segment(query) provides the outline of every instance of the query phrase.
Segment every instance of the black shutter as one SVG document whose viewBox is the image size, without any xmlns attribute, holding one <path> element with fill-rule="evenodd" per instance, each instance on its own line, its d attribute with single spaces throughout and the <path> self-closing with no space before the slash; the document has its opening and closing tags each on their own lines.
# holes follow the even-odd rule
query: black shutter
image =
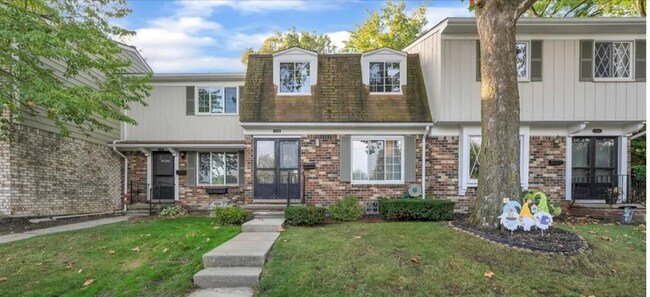
<svg viewBox="0 0 650 297">
<path fill-rule="evenodd" d="M 543 57 L 542 48 L 542 40 L 531 40 L 531 61 L 530 70 L 531 72 L 530 81 L 542 81 L 542 55 Z"/>
<path fill-rule="evenodd" d="M 646 81 L 646 40 L 636 40 L 635 43 L 635 81 Z"/>
<path fill-rule="evenodd" d="M 195 115 L 195 87 L 193 86 L 187 86 L 186 89 L 186 115 Z"/>
<path fill-rule="evenodd" d="M 593 81 L 593 49 L 594 45 L 593 40 L 580 40 L 580 60 L 579 69 L 580 67 L 579 76 L 579 81 Z"/>
<path fill-rule="evenodd" d="M 480 62 L 481 64 L 480 49 L 480 41 L 478 40 L 476 40 L 476 81 L 479 82 L 481 81 L 481 67 Z"/>
</svg>

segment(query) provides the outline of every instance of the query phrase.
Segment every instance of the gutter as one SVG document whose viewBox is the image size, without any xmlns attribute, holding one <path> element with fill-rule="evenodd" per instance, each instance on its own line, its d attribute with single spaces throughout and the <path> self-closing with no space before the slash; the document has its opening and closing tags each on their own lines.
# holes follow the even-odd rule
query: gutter
<svg viewBox="0 0 650 297">
<path fill-rule="evenodd" d="M 425 131 L 423 134 L 422 140 L 421 163 L 421 179 L 422 195 L 422 199 L 426 199 L 426 141 L 431 128 L 433 127 L 433 125 L 430 125 L 426 126 Z"/>
<path fill-rule="evenodd" d="M 128 163 L 129 165 L 128 159 L 124 154 L 118 151 L 116 146 L 117 142 L 123 141 L 125 140 L 115 140 L 114 139 L 112 148 L 115 153 L 116 153 L 124 159 L 124 176 L 123 195 L 123 199 L 122 197 L 123 205 L 123 211 L 127 211 L 127 205 L 125 200 L 128 192 Z"/>
</svg>

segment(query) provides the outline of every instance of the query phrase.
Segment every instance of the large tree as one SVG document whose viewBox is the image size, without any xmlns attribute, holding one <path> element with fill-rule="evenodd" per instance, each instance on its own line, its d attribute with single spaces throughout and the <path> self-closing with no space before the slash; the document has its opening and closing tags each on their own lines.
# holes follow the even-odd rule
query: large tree
<svg viewBox="0 0 650 297">
<path fill-rule="evenodd" d="M 421 5 L 412 10 L 409 16 L 407 14 L 404 0 L 397 4 L 388 0 L 380 12 L 374 11 L 368 11 L 368 15 L 361 25 L 355 24 L 355 30 L 350 32 L 350 38 L 345 42 L 345 50 L 356 52 L 363 52 L 383 47 L 387 47 L 400 50 L 412 42 L 419 36 L 427 22 L 425 15 L 426 11 L 426 7 Z"/>
<path fill-rule="evenodd" d="M 128 75 L 129 62 L 118 58 L 121 48 L 112 38 L 120 39 L 134 33 L 114 25 L 111 21 L 126 16 L 130 11 L 126 6 L 125 0 L 109 0 L 95 1 L 73 0 L 58 1 L 50 0 L 0 0 L 0 7 L 0 101 L 0 126 L 4 136 L 10 136 L 11 123 L 23 121 L 25 115 L 42 109 L 64 134 L 68 133 L 71 124 L 86 132 L 96 129 L 108 130 L 112 128 L 99 119 L 110 119 L 134 123 L 133 119 L 126 116 L 122 111 L 132 103 L 142 103 L 151 88 L 148 84 L 150 75 Z M 75 78 L 82 72 L 91 74 L 90 80 L 84 85 L 67 83 L 66 80 Z M 52 61 L 64 66 L 61 70 L 54 71 L 43 61 Z"/>
<path fill-rule="evenodd" d="M 474 7 L 480 43 L 481 79 L 481 107 L 482 141 L 480 157 L 481 170 L 479 172 L 477 198 L 469 220 L 474 225 L 489 228 L 498 228 L 498 216 L 500 212 L 503 198 L 516 199 L 520 198 L 519 146 L 520 108 L 515 56 L 516 32 L 516 23 L 520 16 L 529 9 L 536 0 L 475 0 Z"/>
<path fill-rule="evenodd" d="M 246 65 L 250 54 L 269 54 L 293 47 L 298 47 L 314 51 L 320 53 L 333 53 L 337 51 L 336 46 L 332 44 L 331 40 L 328 35 L 306 32 L 297 32 L 295 28 L 291 28 L 288 32 L 284 33 L 278 32 L 264 40 L 264 41 L 260 48 L 256 50 L 249 48 L 243 51 L 241 60 L 244 65 Z"/>
<path fill-rule="evenodd" d="M 526 16 L 537 17 L 584 17 L 607 16 L 646 16 L 645 7 L 645 0 L 539 0 L 533 4 L 526 14 Z"/>
</svg>

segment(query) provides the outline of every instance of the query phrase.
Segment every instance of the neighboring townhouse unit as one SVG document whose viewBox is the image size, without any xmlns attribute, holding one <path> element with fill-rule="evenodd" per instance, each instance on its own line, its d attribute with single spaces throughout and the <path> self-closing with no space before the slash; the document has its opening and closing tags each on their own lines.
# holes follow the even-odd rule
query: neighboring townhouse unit
<svg viewBox="0 0 650 297">
<path fill-rule="evenodd" d="M 122 158 L 106 145 L 120 137 L 120 122 L 112 120 L 97 119 L 113 128 L 107 132 L 96 130 L 86 134 L 71 124 L 69 137 L 62 136 L 59 129 L 46 115 L 43 108 L 37 107 L 34 115 L 25 114 L 24 122 L 12 124 L 11 140 L 0 140 L 0 216 L 22 217 L 27 216 L 47 216 L 86 213 L 111 212 L 122 207 Z M 71 84 L 93 87 L 95 82 L 90 72 L 81 72 L 76 76 L 67 78 L 63 76 L 66 65 L 61 61 L 43 60 L 45 67 L 52 69 L 59 79 Z M 128 72 L 132 75 L 151 73 L 151 69 L 141 56 L 136 48 L 120 44 L 122 51 L 118 57 L 131 63 Z"/>
<path fill-rule="evenodd" d="M 176 201 L 187 207 L 205 209 L 217 203 L 261 203 L 286 200 L 327 205 L 346 195 L 356 195 L 366 202 L 382 197 L 402 197 L 410 184 L 422 185 L 425 196 L 454 200 L 458 211 L 466 211 L 473 205 L 477 186 L 481 140 L 480 119 L 480 69 L 476 26 L 474 18 L 449 18 L 432 28 L 402 51 L 383 48 L 361 54 L 321 54 L 298 48 L 292 48 L 270 55 L 250 55 L 246 74 L 161 74 L 153 76 L 154 89 L 146 107 L 134 107 L 127 113 L 138 121 L 138 126 L 124 125 L 121 139 L 113 146 L 126 152 L 129 160 L 127 184 L 133 201 L 161 200 Z M 521 19 L 518 25 L 517 64 L 521 102 L 521 184 L 523 189 L 541 189 L 555 202 L 566 199 L 602 200 L 608 189 L 619 187 L 627 191 L 629 174 L 629 135 L 641 128 L 645 120 L 645 18 Z"/>
<path fill-rule="evenodd" d="M 646 118 L 646 55 L 646 18 L 523 18 L 517 24 L 517 68 L 519 81 L 521 128 L 521 183 L 523 189 L 542 189 L 555 202 L 566 199 L 602 200 L 608 189 L 617 186 L 627 190 L 629 175 L 629 135 L 641 128 Z M 457 209 L 467 209 L 473 205 L 480 166 L 478 159 L 481 144 L 480 115 L 480 70 L 477 28 L 475 18 L 449 18 L 438 24 L 407 47 L 404 51 L 420 54 L 434 126 L 430 131 L 428 156 L 430 164 L 427 182 L 431 195 L 457 201 Z"/>
</svg>

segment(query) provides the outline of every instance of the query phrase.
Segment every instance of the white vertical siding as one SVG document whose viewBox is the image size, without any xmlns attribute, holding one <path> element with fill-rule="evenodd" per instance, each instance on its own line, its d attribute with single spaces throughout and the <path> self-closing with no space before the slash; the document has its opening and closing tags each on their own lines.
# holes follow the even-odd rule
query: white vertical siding
<svg viewBox="0 0 650 297">
<path fill-rule="evenodd" d="M 542 82 L 519 82 L 521 102 L 521 121 L 641 121 L 645 120 L 645 82 L 579 82 L 579 40 L 543 40 Z M 437 107 L 440 111 L 439 120 L 455 122 L 462 121 L 480 121 L 480 83 L 475 81 L 476 57 L 476 40 L 443 39 L 441 49 L 442 71 L 441 78 L 441 98 L 437 98 Z"/>
<path fill-rule="evenodd" d="M 150 97 L 146 99 L 148 106 L 135 105 L 127 112 L 129 116 L 136 120 L 138 125 L 127 125 L 127 141 L 184 141 L 221 140 L 243 140 L 243 130 L 239 124 L 239 115 L 186 115 L 186 86 L 154 86 Z"/>
<path fill-rule="evenodd" d="M 439 110 L 441 94 L 441 82 L 440 78 L 441 70 L 440 35 L 435 32 L 423 38 L 405 50 L 407 53 L 419 54 L 420 62 L 427 93 L 429 106 L 432 118 L 435 122 L 439 117 L 440 112 Z"/>
</svg>

